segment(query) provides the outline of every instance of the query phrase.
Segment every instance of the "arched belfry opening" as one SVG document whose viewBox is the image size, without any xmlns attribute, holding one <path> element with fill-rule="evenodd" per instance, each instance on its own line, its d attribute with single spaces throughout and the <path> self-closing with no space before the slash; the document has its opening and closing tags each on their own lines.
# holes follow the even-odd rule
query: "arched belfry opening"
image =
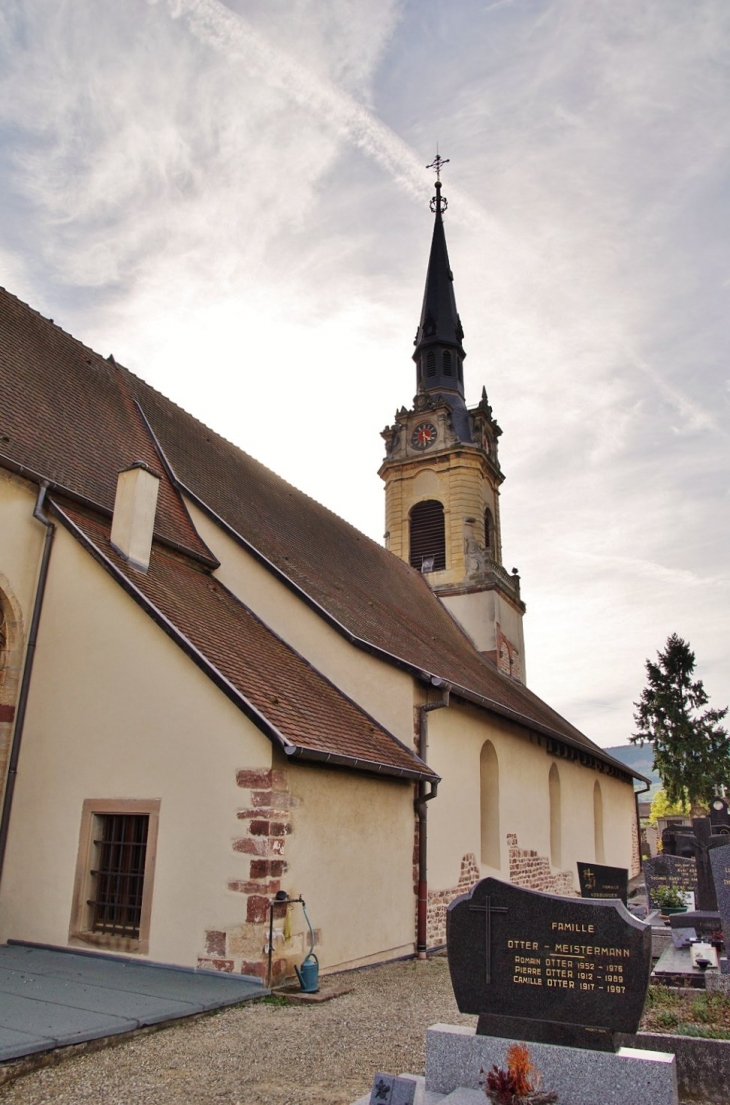
<svg viewBox="0 0 730 1105">
<path fill-rule="evenodd" d="M 428 499 L 415 504 L 410 514 L 410 565 L 423 573 L 444 570 L 446 566 L 445 545 L 445 525 L 443 504 L 439 500 Z"/>
</svg>

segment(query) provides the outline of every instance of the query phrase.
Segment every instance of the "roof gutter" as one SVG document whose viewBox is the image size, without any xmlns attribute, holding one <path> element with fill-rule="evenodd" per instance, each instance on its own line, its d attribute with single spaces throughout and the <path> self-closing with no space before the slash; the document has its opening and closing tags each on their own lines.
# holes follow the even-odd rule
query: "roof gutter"
<svg viewBox="0 0 730 1105">
<path fill-rule="evenodd" d="M 422 782 L 429 782 L 436 787 L 441 779 L 433 773 L 420 772 L 414 769 L 398 768 L 380 762 L 333 753 L 326 752 L 301 746 L 292 745 L 289 749 L 285 750 L 287 757 L 293 760 L 309 761 L 359 769 L 370 773 Z"/>
<path fill-rule="evenodd" d="M 20 754 L 40 620 L 48 575 L 50 559 L 56 527 L 43 513 L 43 507 L 49 483 L 45 481 L 41 483 L 32 516 L 47 528 L 41 558 L 20 689 L 17 704 L 14 729 L 8 765 L 7 779 L 0 818 L 0 881 L 2 875 L 9 831 L 11 813 Z"/>
<path fill-rule="evenodd" d="M 406 768 L 400 769 L 380 762 L 320 751 L 296 744 L 283 735 L 205 656 L 135 585 L 132 580 L 105 555 L 63 511 L 57 502 L 51 503 L 62 523 L 77 539 L 89 553 L 144 610 L 151 618 L 193 661 L 206 675 L 288 758 L 332 763 L 332 765 L 354 768 L 371 773 L 415 780 L 434 780 L 434 774 Z"/>
</svg>

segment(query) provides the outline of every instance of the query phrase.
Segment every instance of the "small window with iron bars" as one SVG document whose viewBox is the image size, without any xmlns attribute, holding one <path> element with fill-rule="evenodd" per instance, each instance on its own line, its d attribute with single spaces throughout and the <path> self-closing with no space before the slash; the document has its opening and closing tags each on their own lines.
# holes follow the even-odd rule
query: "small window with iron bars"
<svg viewBox="0 0 730 1105">
<path fill-rule="evenodd" d="M 95 818 L 95 833 L 96 867 L 91 869 L 93 898 L 87 902 L 91 909 L 91 931 L 133 938 L 139 937 L 143 894 L 149 820 L 149 815 L 97 814 Z"/>
</svg>

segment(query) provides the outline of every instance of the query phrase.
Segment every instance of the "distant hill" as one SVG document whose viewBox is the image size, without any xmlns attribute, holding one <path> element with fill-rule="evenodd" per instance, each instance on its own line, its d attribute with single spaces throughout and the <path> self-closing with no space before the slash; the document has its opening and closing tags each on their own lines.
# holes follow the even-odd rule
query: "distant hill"
<svg viewBox="0 0 730 1105">
<path fill-rule="evenodd" d="M 658 790 L 662 789 L 659 776 L 653 769 L 653 755 L 651 745 L 645 743 L 643 746 L 628 744 L 604 748 L 606 752 L 623 763 L 650 779 L 652 783 L 650 791 L 642 796 L 642 800 L 651 800 Z"/>
</svg>

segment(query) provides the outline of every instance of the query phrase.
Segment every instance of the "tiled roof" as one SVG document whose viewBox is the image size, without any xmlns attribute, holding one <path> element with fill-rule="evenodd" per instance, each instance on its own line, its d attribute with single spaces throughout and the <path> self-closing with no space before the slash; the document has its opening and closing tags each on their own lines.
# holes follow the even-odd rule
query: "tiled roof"
<svg viewBox="0 0 730 1105">
<path fill-rule="evenodd" d="M 147 573 L 136 572 L 111 548 L 108 525 L 67 503 L 51 500 L 61 517 L 103 565 L 209 675 L 212 670 L 235 703 L 276 740 L 280 737 L 286 754 L 307 758 L 312 754 L 336 763 L 345 761 L 363 769 L 416 778 L 435 778 L 435 772 L 352 702 L 269 629 L 201 565 L 155 544 Z"/>
<path fill-rule="evenodd" d="M 142 410 L 177 480 L 358 644 L 378 651 L 410 670 L 443 679 L 489 710 L 578 747 L 597 759 L 615 765 L 615 761 L 534 694 L 503 675 L 477 651 L 419 573 L 208 428 L 119 365 L 105 360 L 0 288 L 0 463 L 22 466 L 106 510 L 113 506 L 117 472 L 139 458 L 160 473 L 160 461 L 136 405 Z M 165 477 L 161 489 L 155 536 L 210 562 L 210 553 L 195 531 L 173 483 Z"/>
<path fill-rule="evenodd" d="M 141 381 L 134 380 L 138 400 L 178 480 L 355 637 L 406 662 L 410 667 L 435 675 L 484 699 L 505 715 L 565 737 L 606 760 L 601 751 L 588 738 L 525 687 L 501 674 L 492 663 L 481 656 L 418 572 L 182 410 Z"/>
<path fill-rule="evenodd" d="M 128 371 L 100 356 L 0 288 L 0 455 L 110 511 L 113 507 L 118 473 L 140 459 L 153 471 L 163 477 L 160 487 L 156 528 L 159 536 L 209 560 L 211 555 L 193 527 L 183 503 L 162 470 L 161 463 L 128 387 Z"/>
</svg>

